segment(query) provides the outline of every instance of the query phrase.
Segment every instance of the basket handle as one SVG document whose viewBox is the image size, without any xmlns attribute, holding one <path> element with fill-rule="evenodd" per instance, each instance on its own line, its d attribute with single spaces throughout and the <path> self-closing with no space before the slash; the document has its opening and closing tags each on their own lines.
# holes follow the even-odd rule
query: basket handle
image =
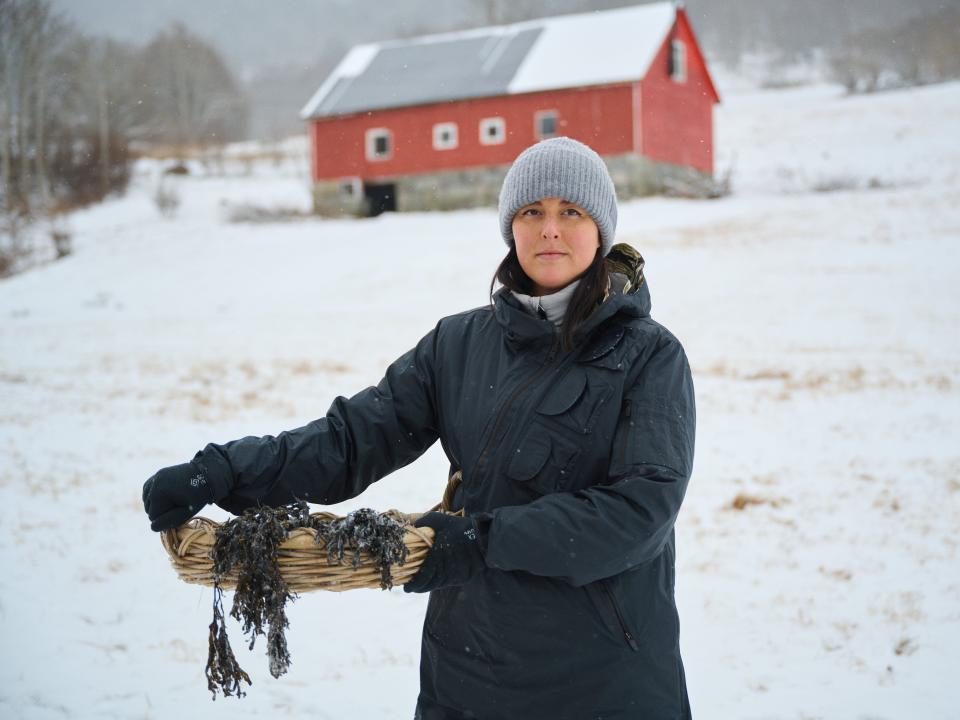
<svg viewBox="0 0 960 720">
<path fill-rule="evenodd" d="M 455 492 L 462 481 L 462 471 L 457 469 L 449 478 L 440 503 L 433 506 L 429 511 L 436 512 L 443 512 L 463 516 L 465 511 L 462 507 L 454 511 L 453 508 L 453 500 Z"/>
</svg>

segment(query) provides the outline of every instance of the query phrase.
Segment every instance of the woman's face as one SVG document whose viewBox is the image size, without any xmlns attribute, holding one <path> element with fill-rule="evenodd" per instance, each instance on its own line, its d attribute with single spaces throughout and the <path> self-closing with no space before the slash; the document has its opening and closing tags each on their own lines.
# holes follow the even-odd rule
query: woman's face
<svg viewBox="0 0 960 720">
<path fill-rule="evenodd" d="M 534 284 L 534 296 L 540 296 L 550 294 L 561 289 L 576 279 L 590 266 L 600 245 L 599 228 L 583 208 L 558 198 L 544 198 L 521 208 L 514 217 L 512 227 L 518 259 L 521 267 Z"/>
</svg>

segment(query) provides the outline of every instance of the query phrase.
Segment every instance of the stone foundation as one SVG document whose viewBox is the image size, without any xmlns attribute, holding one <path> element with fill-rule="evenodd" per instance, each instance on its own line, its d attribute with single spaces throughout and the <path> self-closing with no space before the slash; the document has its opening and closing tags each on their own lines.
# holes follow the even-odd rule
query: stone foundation
<svg viewBox="0 0 960 720">
<path fill-rule="evenodd" d="M 497 206 L 500 189 L 508 167 L 475 168 L 459 171 L 450 171 L 406 177 L 396 180 L 398 211 L 418 211 L 447 210 Z"/>
<path fill-rule="evenodd" d="M 313 184 L 312 191 L 314 212 L 320 215 L 328 217 L 361 217 L 367 215 L 367 206 L 360 181 L 347 179 L 343 181 L 320 181 Z"/>
</svg>

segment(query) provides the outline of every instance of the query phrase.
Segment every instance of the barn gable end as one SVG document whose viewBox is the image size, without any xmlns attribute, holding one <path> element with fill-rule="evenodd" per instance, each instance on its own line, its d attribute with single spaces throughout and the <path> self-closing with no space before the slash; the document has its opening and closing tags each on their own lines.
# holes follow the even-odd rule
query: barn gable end
<svg viewBox="0 0 960 720">
<path fill-rule="evenodd" d="M 687 167 L 709 174 L 713 173 L 713 157 L 712 108 L 719 98 L 685 12 L 679 9 L 676 23 L 662 43 L 646 77 L 639 83 L 642 137 L 639 152 L 657 162 Z M 681 59 L 673 62 L 675 43 L 679 43 Z M 683 77 L 671 77 L 671 70 L 679 70 Z"/>
</svg>

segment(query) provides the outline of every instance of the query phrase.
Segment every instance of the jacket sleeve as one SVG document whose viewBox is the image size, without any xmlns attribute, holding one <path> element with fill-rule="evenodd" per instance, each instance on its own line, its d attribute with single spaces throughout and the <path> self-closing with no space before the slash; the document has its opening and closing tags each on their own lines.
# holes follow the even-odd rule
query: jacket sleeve
<svg viewBox="0 0 960 720">
<path fill-rule="evenodd" d="M 341 396 L 335 399 L 326 415 L 300 428 L 274 436 L 248 437 L 222 444 L 208 444 L 195 458 L 205 467 L 219 489 L 216 503 L 236 515 L 254 505 L 281 505 L 298 498 L 312 503 L 331 504 L 355 497 L 376 480 L 410 463 L 426 451 L 438 438 L 434 375 L 435 330 L 420 341 L 417 346 L 392 363 L 377 386 L 368 388 L 347 399 Z"/>
<path fill-rule="evenodd" d="M 487 565 L 496 569 L 525 571 L 537 575 L 561 578 L 577 586 L 624 572 L 659 555 L 670 536 L 692 471 L 696 422 L 693 383 L 687 359 L 680 343 L 670 335 L 653 353 L 626 394 L 614 441 L 609 477 L 581 491 L 550 493 L 526 505 L 501 507 L 478 518 L 486 553 Z"/>
</svg>

